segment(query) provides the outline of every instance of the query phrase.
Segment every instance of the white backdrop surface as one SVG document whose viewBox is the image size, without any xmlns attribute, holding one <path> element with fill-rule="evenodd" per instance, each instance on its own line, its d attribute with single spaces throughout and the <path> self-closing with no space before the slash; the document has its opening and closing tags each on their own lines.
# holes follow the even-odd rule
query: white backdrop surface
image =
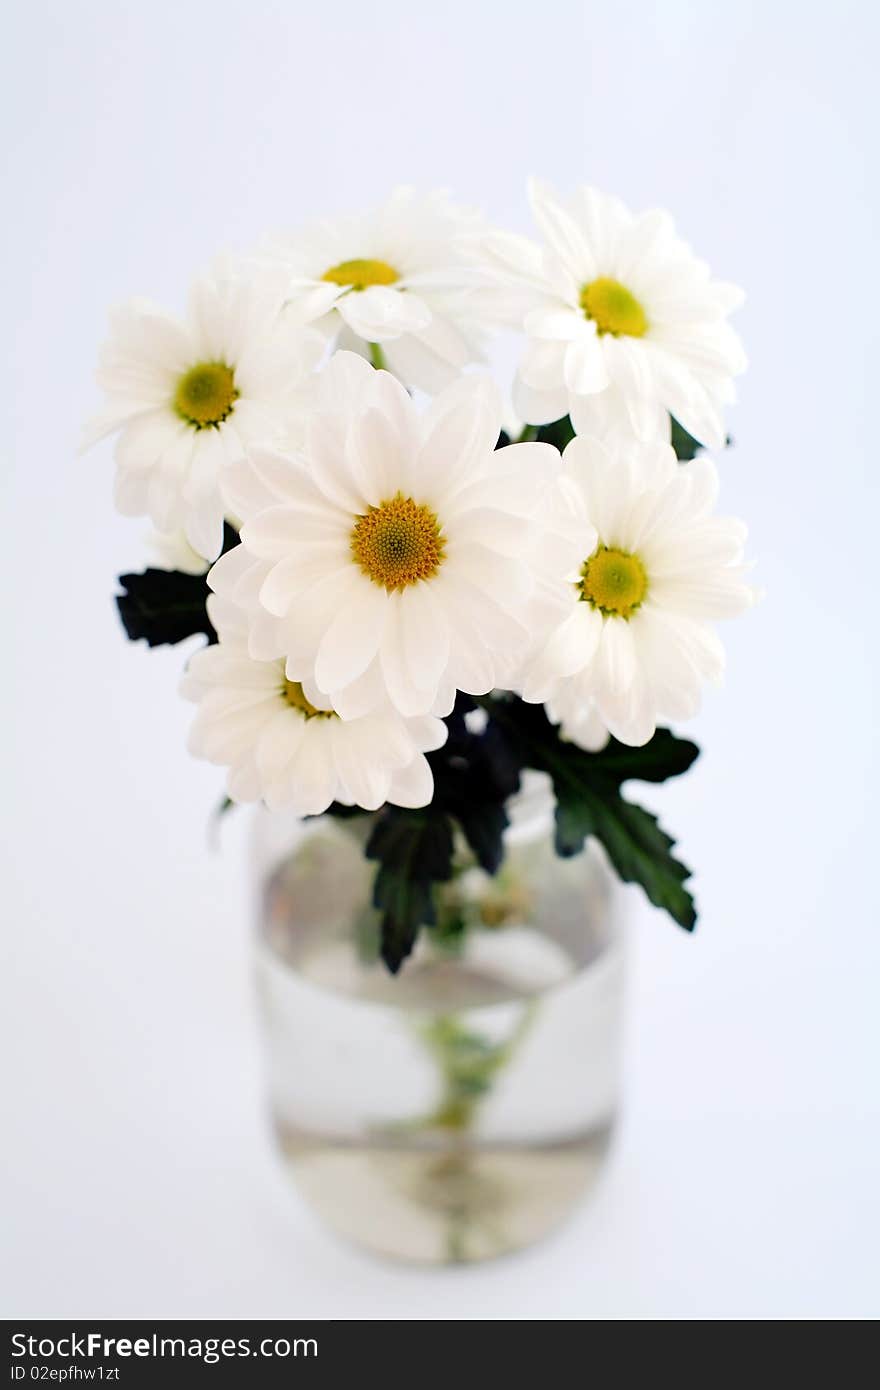
<svg viewBox="0 0 880 1390">
<path fill-rule="evenodd" d="M 876 9 L 867 3 L 580 3 L 576 0 L 337 4 L 17 0 L 6 13 L 1 90 L 7 205 L 2 223 L 4 428 L 2 584 L 6 621 L 3 866 L 6 1117 L 0 1188 L 9 1226 L 0 1312 L 7 1317 L 664 1318 L 877 1316 L 879 1105 L 877 1081 L 876 725 L 871 716 L 876 657 L 878 292 Z M 749 518 L 765 604 L 727 631 L 731 674 L 692 730 L 706 754 L 686 780 L 651 794 L 697 871 L 702 926 L 691 940 L 634 897 L 626 1115 L 613 1161 L 595 1198 L 557 1239 L 509 1261 L 464 1271 L 420 1272 L 373 1262 L 328 1238 L 287 1186 L 267 1139 L 249 966 L 243 820 L 228 822 L 220 853 L 207 848 L 204 823 L 219 791 L 218 773 L 184 754 L 189 711 L 174 692 L 184 653 L 126 645 L 110 600 L 116 573 L 142 565 L 142 527 L 112 513 L 110 448 L 76 460 L 77 426 L 98 401 L 91 375 L 109 304 L 136 291 L 178 305 L 192 270 L 219 248 L 246 244 L 263 230 L 380 199 L 397 181 L 446 185 L 502 223 L 529 230 L 523 178 L 532 171 L 564 187 L 590 180 L 640 207 L 663 203 L 718 274 L 746 285 L 750 299 L 737 320 L 753 362 L 731 421 L 737 448 L 723 460 L 723 504 Z"/>
</svg>

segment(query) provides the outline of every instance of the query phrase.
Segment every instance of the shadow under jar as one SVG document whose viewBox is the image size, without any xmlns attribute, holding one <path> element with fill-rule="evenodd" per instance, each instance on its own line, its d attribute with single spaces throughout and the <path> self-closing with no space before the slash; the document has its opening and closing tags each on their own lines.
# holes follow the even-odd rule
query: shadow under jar
<svg viewBox="0 0 880 1390">
<path fill-rule="evenodd" d="M 383 1255 L 427 1263 L 478 1261 L 533 1244 L 563 1220 L 596 1180 L 606 1152 L 617 1109 L 624 945 L 614 881 L 596 847 L 565 861 L 553 851 L 550 803 L 541 789 L 514 800 L 504 864 L 496 877 L 486 875 L 461 845 L 452 881 L 438 887 L 438 927 L 423 931 L 413 954 L 393 978 L 379 959 L 378 915 L 370 903 L 375 866 L 363 857 L 374 816 L 305 821 L 259 811 L 254 842 L 259 896 L 257 970 L 273 1122 L 282 1153 L 299 1191 L 334 1231 Z"/>
</svg>

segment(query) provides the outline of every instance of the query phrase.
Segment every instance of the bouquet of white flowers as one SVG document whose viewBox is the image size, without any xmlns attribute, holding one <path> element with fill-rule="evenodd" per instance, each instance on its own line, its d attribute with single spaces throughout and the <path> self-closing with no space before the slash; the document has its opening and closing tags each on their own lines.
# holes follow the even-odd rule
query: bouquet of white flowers
<svg viewBox="0 0 880 1390">
<path fill-rule="evenodd" d="M 435 918 L 434 885 L 450 878 L 456 834 L 490 874 L 502 863 L 507 802 L 530 767 L 550 776 L 556 803 L 556 848 L 572 856 L 590 835 L 602 843 L 616 872 L 690 930 L 696 913 L 669 835 L 620 789 L 632 778 L 658 782 L 687 770 L 698 750 L 662 725 L 695 715 L 704 681 L 718 682 L 725 656 L 712 624 L 749 606 L 742 522 L 714 514 L 718 473 L 701 448 L 725 446 L 723 411 L 746 360 L 726 317 L 741 299 L 738 289 L 713 279 L 661 211 L 634 215 L 616 199 L 585 187 L 566 202 L 537 183 L 529 191 L 541 243 L 499 231 L 440 195 L 401 190 L 373 214 L 329 222 L 218 262 L 195 281 L 185 319 L 138 300 L 116 311 L 97 377 L 108 398 L 88 440 L 116 432 L 116 503 L 124 514 L 151 518 L 157 565 L 122 577 L 118 605 L 128 636 L 156 646 L 203 632 L 209 640 L 189 659 L 182 692 L 196 704 L 191 752 L 227 768 L 227 798 L 312 815 L 374 815 L 365 854 L 375 860 L 382 957 L 394 972 Z M 475 369 L 490 333 L 513 329 L 525 338 L 509 406 L 489 376 Z"/>
</svg>

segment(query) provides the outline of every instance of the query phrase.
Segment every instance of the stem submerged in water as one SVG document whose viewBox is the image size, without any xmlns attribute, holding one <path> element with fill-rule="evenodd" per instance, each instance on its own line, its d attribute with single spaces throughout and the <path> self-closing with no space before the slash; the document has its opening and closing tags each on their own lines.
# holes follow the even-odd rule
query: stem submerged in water
<svg viewBox="0 0 880 1390">
<path fill-rule="evenodd" d="M 509 1063 L 532 1023 L 536 1008 L 534 1000 L 524 1007 L 521 1016 L 509 1037 L 500 1043 L 493 1042 L 466 1025 L 456 1014 L 437 1015 L 422 1031 L 422 1036 L 439 1069 L 443 1085 L 441 1100 L 436 1110 L 426 1118 L 425 1124 L 460 1131 L 470 1129 L 477 1107 L 490 1093 L 494 1079 Z"/>
<path fill-rule="evenodd" d="M 442 1081 L 442 1092 L 438 1107 L 422 1121 L 424 1127 L 444 1130 L 448 1135 L 448 1149 L 433 1163 L 431 1175 L 437 1190 L 441 1189 L 448 1218 L 447 1255 L 452 1262 L 461 1262 L 468 1258 L 468 1234 L 474 1224 L 476 1212 L 480 1210 L 484 1223 L 487 1211 L 485 1184 L 474 1164 L 475 1153 L 472 1141 L 472 1131 L 478 1108 L 490 1094 L 495 1080 L 510 1063 L 532 1025 L 537 1009 L 537 1001 L 530 1001 L 523 1009 L 510 1035 L 501 1042 L 494 1042 L 475 1031 L 454 1014 L 437 1015 L 420 1032 L 437 1065 Z"/>
</svg>

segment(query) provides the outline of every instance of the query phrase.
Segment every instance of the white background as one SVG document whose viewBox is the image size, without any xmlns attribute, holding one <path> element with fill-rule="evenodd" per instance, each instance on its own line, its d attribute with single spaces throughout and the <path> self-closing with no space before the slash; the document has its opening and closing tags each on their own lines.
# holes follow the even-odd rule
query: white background
<svg viewBox="0 0 880 1390">
<path fill-rule="evenodd" d="M 877 769 L 870 686 L 876 669 L 877 500 L 878 257 L 876 7 L 854 3 L 578 3 L 574 0 L 315 3 L 17 0 L 5 18 L 2 81 L 5 211 L 2 221 L 4 429 L 2 591 L 8 626 L 2 731 L 13 765 L 3 784 L 4 1026 L 10 1121 L 0 1152 L 10 1224 L 3 1315 L 534 1319 L 876 1316 L 879 1183 L 877 846 L 871 812 Z M 727 631 L 731 674 L 694 729 L 706 755 L 687 780 L 652 794 L 698 872 L 701 928 L 692 940 L 635 899 L 625 1122 L 601 1191 L 561 1235 L 531 1253 L 477 1269 L 421 1272 L 374 1262 L 330 1240 L 287 1187 L 267 1138 L 249 971 L 243 821 L 227 823 L 221 853 L 206 847 L 205 821 L 220 789 L 216 770 L 189 760 L 182 747 L 190 712 L 174 692 L 184 653 L 127 646 L 110 600 L 116 573 L 142 567 L 141 527 L 112 513 L 110 449 L 75 458 L 79 422 L 98 402 L 91 375 L 109 304 L 136 291 L 178 305 L 192 270 L 221 247 L 245 245 L 265 229 L 377 200 L 400 180 L 448 186 L 504 224 L 529 229 L 523 179 L 534 170 L 564 188 L 590 180 L 640 207 L 664 203 L 715 271 L 749 289 L 739 324 L 753 363 L 731 422 L 737 446 L 722 462 L 725 507 L 749 518 L 765 604 Z"/>
</svg>

